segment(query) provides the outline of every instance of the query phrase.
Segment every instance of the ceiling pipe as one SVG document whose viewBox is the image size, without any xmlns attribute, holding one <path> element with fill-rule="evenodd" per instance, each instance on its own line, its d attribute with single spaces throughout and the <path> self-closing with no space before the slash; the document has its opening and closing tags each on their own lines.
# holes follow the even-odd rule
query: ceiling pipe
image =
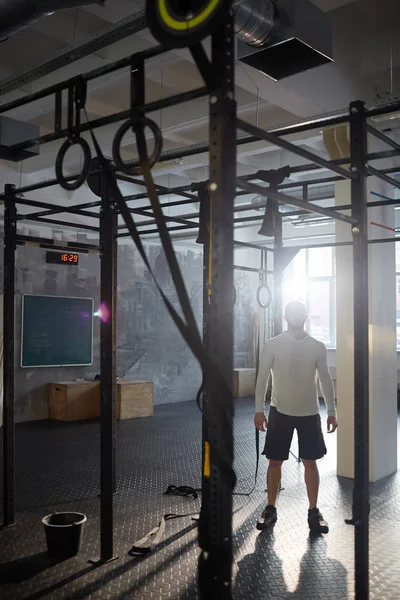
<svg viewBox="0 0 400 600">
<path fill-rule="evenodd" d="M 43 18 L 57 12 L 68 9 L 72 9 L 93 4 L 103 5 L 106 0 L 6 0 L 0 7 L 0 41 L 3 42 L 13 35 Z"/>
<path fill-rule="evenodd" d="M 276 26 L 277 20 L 276 9 L 274 3 L 270 0 L 234 0 L 232 5 L 235 15 L 235 31 L 239 39 L 248 45 L 253 46 L 261 46 L 266 43 Z"/>
</svg>

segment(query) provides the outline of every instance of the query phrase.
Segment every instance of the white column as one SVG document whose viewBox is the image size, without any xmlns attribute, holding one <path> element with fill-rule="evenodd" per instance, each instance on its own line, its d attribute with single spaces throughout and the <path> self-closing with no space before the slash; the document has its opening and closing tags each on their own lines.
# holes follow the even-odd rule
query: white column
<svg viewBox="0 0 400 600">
<path fill-rule="evenodd" d="M 370 375 L 370 482 L 376 481 L 397 471 L 397 372 L 396 327 L 395 252 L 394 242 L 369 245 L 369 313 Z M 336 248 L 337 314 L 337 351 L 336 349 L 338 414 L 339 426 L 338 432 L 337 475 L 354 478 L 354 390 L 353 333 L 353 281 L 352 246 Z M 369 210 L 369 239 L 394 237 L 394 209 L 390 207 L 377 207 Z M 393 198 L 393 188 L 375 178 L 370 178 L 368 186 L 368 201 L 376 201 L 380 199 L 370 194 L 371 191 Z M 350 182 L 339 182 L 336 186 L 336 205 L 350 204 Z M 336 223 L 336 241 L 351 241 L 351 227 L 345 224 Z"/>
</svg>

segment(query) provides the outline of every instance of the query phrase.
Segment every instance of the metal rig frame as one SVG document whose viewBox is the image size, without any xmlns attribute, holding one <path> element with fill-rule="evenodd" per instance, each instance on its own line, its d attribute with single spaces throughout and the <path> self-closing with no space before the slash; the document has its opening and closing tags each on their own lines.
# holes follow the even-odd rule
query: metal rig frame
<svg viewBox="0 0 400 600">
<path fill-rule="evenodd" d="M 348 111 L 278 128 L 268 132 L 236 118 L 234 75 L 235 69 L 233 23 L 231 16 L 212 34 L 212 56 L 210 62 L 192 52 L 206 86 L 143 105 L 140 110 L 145 114 L 208 95 L 210 110 L 210 144 L 198 144 L 187 149 L 163 153 L 161 161 L 210 151 L 210 190 L 212 205 L 212 234 L 209 248 L 213 269 L 212 296 L 207 329 L 204 333 L 207 351 L 232 389 L 233 335 L 232 305 L 229 301 L 233 282 L 234 223 L 256 221 L 262 217 L 234 218 L 234 213 L 251 209 L 234 206 L 235 195 L 254 193 L 300 208 L 295 214 L 317 213 L 348 223 L 353 232 L 353 242 L 318 245 L 323 246 L 353 245 L 354 301 L 355 433 L 355 473 L 352 523 L 355 527 L 355 577 L 356 599 L 368 599 L 369 472 L 368 307 L 368 238 L 367 207 L 399 204 L 399 201 L 367 202 L 366 189 L 367 176 L 372 175 L 396 186 L 400 183 L 389 175 L 400 171 L 396 168 L 380 171 L 368 165 L 370 161 L 400 156 L 400 146 L 368 123 L 368 118 L 400 111 L 400 102 L 369 109 L 360 100 L 351 104 Z M 14 400 L 15 367 L 14 336 L 15 253 L 17 244 L 33 243 L 44 248 L 58 248 L 56 241 L 42 238 L 29 238 L 17 235 L 17 222 L 23 218 L 40 223 L 61 223 L 46 218 L 51 215 L 64 213 L 99 219 L 99 226 L 86 225 L 81 228 L 100 233 L 100 247 L 70 242 L 67 247 L 80 252 L 101 251 L 101 299 L 112 308 L 110 322 L 101 324 L 101 563 L 114 559 L 113 495 L 115 490 L 116 460 L 115 367 L 116 266 L 117 238 L 127 235 L 117 223 L 117 211 L 107 192 L 104 176 L 100 174 L 102 200 L 68 207 L 28 200 L 20 195 L 59 184 L 54 180 L 19 188 L 7 184 L 1 198 L 5 203 L 4 229 L 4 431 L 3 473 L 4 483 L 4 523 L 6 527 L 15 524 L 15 423 Z M 208 508 L 210 526 L 204 533 L 208 551 L 209 570 L 199 572 L 200 586 L 211 586 L 208 600 L 231 599 L 232 551 L 232 490 L 219 467 L 218 458 L 211 453 L 211 476 L 203 475 L 204 505 Z M 264 140 L 309 160 L 309 164 L 293 168 L 290 172 L 308 172 L 323 166 L 333 172 L 333 177 L 303 183 L 304 199 L 298 199 L 284 193 L 299 184 L 283 184 L 274 192 L 253 182 L 261 179 L 256 175 L 236 178 L 236 146 Z M 340 160 L 326 160 L 285 140 L 286 135 L 345 123 L 350 124 L 351 156 Z M 206 414 L 207 427 L 202 428 L 205 442 L 207 428 L 214 437 L 214 447 L 233 463 L 233 424 L 234 406 L 232 394 L 218 393 L 213 386 L 213 393 L 207 391 Z M 71 129 L 62 129 L 63 93 L 71 88 L 72 80 L 0 106 L 0 115 L 48 96 L 54 96 L 55 108 L 54 132 L 9 148 L 10 155 L 32 147 L 67 137 Z M 307 185 L 342 180 L 351 180 L 351 205 L 328 208 L 317 206 L 307 199 Z M 275 248 L 275 331 L 280 320 L 280 283 L 283 264 L 288 258 L 278 257 L 284 248 L 279 239 Z M 74 135 L 131 117 L 129 110 L 72 127 Z M 86 82 L 132 65 L 133 56 L 82 75 Z M 148 204 L 131 209 L 132 214 L 149 215 L 149 222 L 138 224 L 143 235 L 157 232 L 151 208 Z M 170 231 L 197 229 L 196 214 L 183 217 L 166 217 L 172 224 Z M 157 186 L 160 195 L 174 192 L 184 199 L 163 206 L 184 205 L 198 200 L 185 186 L 172 190 Z M 368 133 L 387 143 L 391 150 L 368 154 L 367 143 Z M 144 61 L 168 51 L 159 46 L 140 53 L 135 57 Z M 26 215 L 17 215 L 18 204 L 42 210 Z M 117 174 L 118 179 L 143 185 L 142 180 Z M 148 198 L 145 193 L 127 197 L 126 201 Z M 372 240 L 372 243 L 393 242 L 398 238 Z M 246 132 L 246 136 L 237 138 L 237 129 Z M 222 422 L 217 418 L 222 412 L 227 418 Z M 100 215 L 89 210 L 100 206 Z M 351 217 L 341 213 L 351 208 Z"/>
</svg>

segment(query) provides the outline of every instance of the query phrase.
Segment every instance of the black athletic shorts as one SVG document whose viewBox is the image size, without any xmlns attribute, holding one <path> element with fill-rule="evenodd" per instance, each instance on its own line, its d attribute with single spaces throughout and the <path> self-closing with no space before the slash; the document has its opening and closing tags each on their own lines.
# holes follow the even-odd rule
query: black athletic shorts
<svg viewBox="0 0 400 600">
<path fill-rule="evenodd" d="M 294 430 L 297 430 L 299 445 L 299 458 L 306 460 L 317 460 L 323 457 L 327 451 L 321 425 L 321 419 L 319 414 L 311 416 L 301 417 L 295 417 L 286 415 L 279 413 L 275 407 L 271 407 L 269 415 L 267 432 L 264 450 L 262 454 L 266 456 L 269 460 L 283 461 L 288 459 L 292 441 Z"/>
</svg>

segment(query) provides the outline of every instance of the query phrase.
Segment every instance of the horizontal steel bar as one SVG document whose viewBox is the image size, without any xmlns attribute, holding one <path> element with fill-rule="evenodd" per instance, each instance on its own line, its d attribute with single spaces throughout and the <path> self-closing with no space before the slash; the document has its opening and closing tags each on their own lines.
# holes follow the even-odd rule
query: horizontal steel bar
<svg viewBox="0 0 400 600">
<path fill-rule="evenodd" d="M 262 245 L 258 245 L 253 243 L 244 242 L 235 240 L 234 243 L 235 246 L 246 248 L 250 248 L 260 250 L 265 250 L 273 252 L 273 249 L 268 248 Z"/>
<path fill-rule="evenodd" d="M 58 179 L 54 179 L 41 182 L 18 188 L 15 188 L 15 194 L 23 194 L 43 189 L 50 187 L 59 185 Z M 73 175 L 71 176 L 65 177 L 65 181 L 70 182 L 75 181 L 79 175 Z M 49 206 L 55 206 L 54 204 Z"/>
<path fill-rule="evenodd" d="M 322 178 L 301 182 L 294 182 L 283 184 L 278 186 L 278 190 L 294 188 L 301 188 L 305 185 L 318 185 L 326 183 L 332 183 L 343 180 L 343 178 L 339 176 L 335 176 Z M 192 189 L 190 184 L 185 186 L 180 186 L 177 188 L 169 188 L 168 191 L 163 192 L 159 192 L 159 196 L 168 194 L 181 195 L 181 192 Z M 125 200 L 128 201 L 138 200 L 148 198 L 147 193 L 141 193 L 129 196 L 125 196 Z M 256 173 L 242 176 L 242 179 L 248 181 L 255 181 L 259 179 Z M 302 167 L 294 167 L 290 169 L 292 173 L 302 173 Z M 167 204 L 170 206 L 182 204 L 186 202 L 178 201 L 179 202 Z M 236 196 L 245 195 L 244 191 L 238 191 Z M 198 202 L 198 198 L 192 201 Z M 142 208 L 147 208 L 147 206 L 143 206 Z M 316 165 L 310 165 L 313 167 Z M 398 171 L 400 171 L 399 167 Z"/>
<path fill-rule="evenodd" d="M 375 176 L 381 180 L 395 187 L 400 189 L 400 182 L 377 169 L 373 167 L 368 165 L 367 170 L 370 175 Z"/>
<path fill-rule="evenodd" d="M 318 116 L 314 118 L 285 125 L 279 127 L 270 131 L 278 135 L 287 135 L 309 131 L 326 127 L 330 127 L 346 123 L 349 121 L 349 112 L 346 110 L 339 113 L 329 114 Z"/>
<path fill-rule="evenodd" d="M 234 207 L 234 212 L 245 212 L 252 211 L 256 210 L 255 206 L 251 204 L 247 204 L 241 206 L 239 205 Z M 180 215 L 179 219 L 194 219 L 199 218 L 199 212 L 194 212 Z M 138 214 L 146 214 L 142 211 L 145 211 L 149 209 L 149 205 L 144 207 L 138 207 L 134 209 L 131 209 L 131 212 Z M 310 199 L 313 201 L 317 201 L 327 199 L 331 199 L 332 195 L 323 195 Z M 142 222 L 137 223 L 138 226 L 145 226 L 154 225 L 155 221 L 153 219 L 150 221 L 147 220 Z M 180 201 L 175 203 L 171 203 L 161 204 L 162 208 L 175 205 L 180 204 L 187 204 L 187 201 Z M 119 229 L 123 229 L 126 227 L 122 224 Z M 254 221 L 259 219 L 255 216 Z M 148 216 L 153 216 L 151 212 Z M 259 218 L 262 219 L 262 215 Z M 235 222 L 238 222 L 235 218 Z"/>
<path fill-rule="evenodd" d="M 233 268 L 236 270 L 248 272 L 251 272 L 259 274 L 259 273 L 264 272 L 262 269 L 260 269 L 244 266 L 236 265 L 235 264 Z"/>
<path fill-rule="evenodd" d="M 381 106 L 375 107 L 371 107 L 365 111 L 368 118 L 379 116 L 396 112 L 400 112 L 400 100 L 395 100 L 397 101 L 390 102 Z"/>
<path fill-rule="evenodd" d="M 368 208 L 378 207 L 385 206 L 393 206 L 400 205 L 400 200 L 391 199 L 391 200 L 380 201 L 370 202 L 367 203 Z M 303 211 L 292 211 L 282 214 L 283 218 L 288 217 L 299 216 L 303 215 L 308 214 L 308 211 L 301 210 Z M 342 205 L 332 206 L 328 208 L 333 211 L 351 210 L 351 204 L 347 205 Z"/>
<path fill-rule="evenodd" d="M 260 140 L 263 140 L 295 154 L 322 167 L 330 170 L 345 178 L 351 179 L 355 178 L 356 175 L 349 171 L 340 167 L 335 164 L 308 151 L 286 140 L 282 139 L 273 133 L 267 132 L 255 126 L 240 119 L 236 119 L 236 123 L 238 128 L 254 136 L 258 136 Z"/>
<path fill-rule="evenodd" d="M 180 201 L 175 201 L 163 203 L 161 205 L 162 208 L 166 208 L 170 207 L 177 206 L 192 204 L 194 202 L 191 200 L 178 200 Z M 137 207 L 139 209 L 149 209 L 150 205 L 148 203 L 148 205 Z"/>
<path fill-rule="evenodd" d="M 78 250 L 85 251 L 83 250 L 92 251 L 98 251 L 99 247 L 95 245 L 88 244 L 75 242 L 70 242 L 58 243 L 60 242 L 52 239 L 38 237 L 21 235 L 17 234 L 16 239 L 17 243 L 22 244 L 32 244 L 37 245 L 37 244 L 49 246 L 49 247 L 53 248 L 57 247 L 57 249 L 64 250 L 73 248 L 78 251 Z"/>
<path fill-rule="evenodd" d="M 392 238 L 387 238 L 375 239 L 369 240 L 369 244 L 391 243 L 395 243 L 400 242 L 400 237 L 390 237 Z"/>
<path fill-rule="evenodd" d="M 51 209 L 38 213 L 32 213 L 23 215 L 24 220 L 25 219 L 37 217 L 44 217 L 50 215 L 59 213 L 58 209 Z M 95 202 L 85 203 L 86 204 L 73 205 L 70 207 L 79 211 L 82 209 L 99 207 L 101 204 L 100 200 Z M 75 213 L 78 214 L 80 213 Z"/>
<path fill-rule="evenodd" d="M 198 225 L 196 226 L 191 227 L 184 225 L 179 225 L 172 227 L 168 228 L 168 231 L 180 231 L 190 229 L 198 229 Z M 160 230 L 156 229 L 145 229 L 147 230 L 140 231 L 140 235 L 154 234 L 158 234 Z M 122 237 L 128 237 L 131 235 L 128 231 L 123 233 L 119 233 L 117 237 L 119 238 Z"/>
<path fill-rule="evenodd" d="M 208 91 L 206 87 L 185 92 L 161 99 L 140 107 L 140 112 L 147 113 L 160 110 L 172 106 L 176 106 L 182 103 L 208 95 Z M 74 134 L 82 133 L 90 130 L 95 129 L 124 120 L 129 119 L 132 114 L 132 110 L 127 110 L 104 117 L 101 117 L 90 122 L 83 123 L 78 126 L 74 126 L 72 130 Z M 7 147 L 7 150 L 11 153 L 42 145 L 68 137 L 71 132 L 67 128 L 62 130 L 44 135 L 34 139 Z"/>
<path fill-rule="evenodd" d="M 385 151 L 382 151 L 373 153 L 369 153 L 366 157 L 366 161 L 381 160 L 399 157 L 400 151 L 396 150 L 389 150 Z"/>
<path fill-rule="evenodd" d="M 308 212 L 312 213 L 321 214 L 330 218 L 352 224 L 356 224 L 357 222 L 354 218 L 334 212 L 330 209 L 319 206 L 306 201 L 283 194 L 279 192 L 274 192 L 268 188 L 259 186 L 242 180 L 238 177 L 237 182 L 238 186 L 248 190 L 249 192 L 272 198 L 281 203 L 297 206 Z"/>
<path fill-rule="evenodd" d="M 259 215 L 248 217 L 240 217 L 234 219 L 234 223 L 255 222 L 262 221 L 263 217 L 263 213 L 257 214 Z M 136 227 L 145 227 L 156 226 L 156 222 L 153 218 L 153 220 L 149 220 L 141 222 L 136 223 Z M 196 229 L 199 227 L 199 223 L 191 223 L 190 226 L 188 221 L 188 226 L 184 229 Z M 127 227 L 123 224 L 119 225 L 119 230 L 122 231 Z M 258 249 L 265 249 L 261 245 Z M 255 248 L 254 244 L 253 246 L 248 246 L 250 249 L 251 247 Z M 142 235 L 143 231 L 140 232 Z"/>
<path fill-rule="evenodd" d="M 350 242 L 330 242 L 315 244 L 294 245 L 294 246 L 290 245 L 284 246 L 286 247 L 295 249 L 300 250 L 304 249 L 321 248 L 340 247 L 349 246 L 353 246 L 353 241 L 348 241 Z M 283 241 L 290 241 L 290 239 L 286 240 Z"/>
<path fill-rule="evenodd" d="M 54 205 L 50 205 L 47 203 L 19 198 L 12 196 L 5 196 L 4 194 L 0 194 L 0 199 L 8 202 L 12 202 L 18 205 L 22 205 L 29 206 L 46 209 L 50 206 L 56 210 L 58 208 Z M 77 211 L 71 207 L 65 206 L 59 206 L 58 214 L 65 213 L 74 214 L 91 218 L 99 218 L 98 214 L 92 213 L 88 211 Z"/>
<path fill-rule="evenodd" d="M 400 151 L 400 145 L 394 140 L 390 138 L 382 132 L 371 125 L 367 123 L 367 126 L 368 132 L 378 139 L 395 149 L 399 151 Z"/>
<path fill-rule="evenodd" d="M 134 178 L 123 175 L 117 173 L 116 177 L 118 181 L 119 180 L 137 185 L 146 186 L 144 180 Z M 189 193 L 185 191 L 180 191 L 180 188 L 175 188 L 174 195 L 180 195 L 193 201 L 198 201 L 198 197 L 194 194 Z M 156 184 L 155 186 L 159 195 L 164 194 L 170 194 L 170 188 L 166 187 L 159 184 Z M 137 198 L 129 196 L 124 196 L 126 201 Z"/>
<path fill-rule="evenodd" d="M 60 225 L 58 226 L 68 227 L 90 231 L 97 232 L 99 231 L 99 228 L 97 227 L 84 224 L 72 223 L 56 220 L 44 218 L 39 216 L 35 217 L 28 217 L 24 215 L 18 215 L 18 221 L 27 221 L 27 220 L 35 222 L 42 223 L 50 224 L 55 226 Z"/>
<path fill-rule="evenodd" d="M 182 224 L 199 226 L 199 223 L 190 221 L 182 217 L 176 216 L 172 216 L 164 215 L 165 221 L 169 222 L 173 222 Z M 131 213 L 145 216 L 154 217 L 152 212 L 149 210 L 135 209 L 130 210 Z M 142 223 L 140 222 L 136 223 L 137 226 L 147 224 L 145 225 L 149 225 L 156 224 L 153 217 L 152 221 L 145 221 Z M 118 226 L 118 230 L 126 228 L 126 225 L 122 225 Z"/>
<path fill-rule="evenodd" d="M 21 194 L 46 188 L 54 185 L 58 185 L 58 181 L 55 179 L 19 188 L 15 190 L 15 194 Z M 322 178 L 318 180 L 310 180 L 297 183 L 284 184 L 277 189 L 283 189 L 291 187 L 300 187 L 305 184 L 310 185 L 317 185 L 321 183 L 332 181 L 332 182 L 344 179 L 341 177 L 334 177 L 330 178 Z M 185 155 L 183 149 L 173 150 L 174 156 L 169 151 L 161 155 L 160 162 L 177 158 L 183 158 Z M 318 170 L 320 167 L 314 164 L 302 165 L 291 168 L 292 173 L 303 173 Z M 397 152 L 393 151 L 370 154 L 368 160 L 374 160 L 397 156 Z M 160 192 L 160 196 L 167 193 L 180 195 L 179 191 L 189 191 L 191 186 L 189 185 L 176 188 L 170 188 L 168 192 Z M 147 199 L 147 193 L 126 196 L 127 201 L 142 199 Z M 200 153 L 198 150 L 199 145 L 195 145 L 197 150 L 187 154 L 189 156 L 208 151 L 209 147 L 208 144 L 203 144 Z M 257 138 L 249 137 L 238 139 L 238 146 L 242 143 L 249 143 L 253 141 L 257 141 Z M 400 172 L 400 167 L 392 167 L 381 172 L 387 173 L 396 173 Z M 349 158 L 332 161 L 337 165 L 349 163 Z M 79 174 L 66 177 L 67 182 L 76 180 Z M 254 175 L 250 174 L 243 177 L 242 179 L 254 180 Z M 282 135 L 284 130 L 271 130 L 277 135 Z"/>
<path fill-rule="evenodd" d="M 115 62 L 95 69 L 81 76 L 86 82 L 106 75 L 131 65 L 133 56 L 147 60 L 167 51 L 161 46 L 156 46 L 130 56 L 126 57 Z M 58 83 L 19 99 L 0 105 L 0 114 L 2 114 L 42 99 L 52 95 L 59 91 L 67 90 L 71 82 L 78 78 L 74 77 L 66 81 Z"/>
<path fill-rule="evenodd" d="M 48 219 L 42 219 L 42 215 L 48 214 L 59 213 L 59 208 L 55 211 L 45 211 L 42 213 L 30 213 L 26 215 L 19 215 L 19 220 L 39 220 L 47 223 L 64 224 L 60 221 L 55 221 Z M 389 199 L 385 201 L 368 202 L 368 207 L 391 206 L 400 205 L 400 200 Z M 263 213 L 259 215 L 233 219 L 235 223 L 258 222 L 263 219 Z M 310 210 L 299 210 L 282 213 L 283 219 L 309 214 Z M 182 200 L 163 204 L 161 206 L 166 208 L 179 205 L 191 204 L 191 201 Z M 235 206 L 235 213 L 254 210 L 254 205 L 239 206 Z M 341 205 L 337 206 L 326 207 L 333 211 L 351 210 L 351 205 Z M 78 224 L 66 224 L 76 227 L 86 229 L 93 231 L 98 231 L 98 227 Z M 150 205 L 144 205 L 131 210 L 133 213 L 142 214 L 140 211 L 150 210 Z M 292 184 L 283 184 L 279 189 L 299 187 L 303 184 L 296 183 Z M 330 178 L 317 180 L 316 184 L 328 182 L 342 178 Z M 81 208 L 87 206 L 98 206 L 100 202 L 95 202 L 75 206 Z M 328 195 L 315 197 L 310 201 L 315 201 L 323 199 L 328 199 Z M 143 222 L 143 226 L 155 225 L 155 220 Z M 192 213 L 183 217 L 194 218 L 198 217 L 200 213 Z M 387 170 L 393 172 L 399 172 L 400 168 L 395 167 Z M 18 198 L 14 200 L 18 203 Z M 123 225 L 119 228 L 124 229 Z M 314 184 L 314 180 L 310 183 Z M 197 223 L 194 228 L 198 226 Z M 182 217 L 176 217 L 177 219 Z"/>
<path fill-rule="evenodd" d="M 284 246 L 287 247 L 294 248 L 300 250 L 305 249 L 338 247 L 353 246 L 352 240 L 347 242 L 329 242 L 317 244 L 310 244 L 290 246 Z M 384 238 L 374 239 L 368 240 L 368 244 L 394 243 L 400 242 L 400 237 L 393 237 L 389 238 Z"/>
</svg>

